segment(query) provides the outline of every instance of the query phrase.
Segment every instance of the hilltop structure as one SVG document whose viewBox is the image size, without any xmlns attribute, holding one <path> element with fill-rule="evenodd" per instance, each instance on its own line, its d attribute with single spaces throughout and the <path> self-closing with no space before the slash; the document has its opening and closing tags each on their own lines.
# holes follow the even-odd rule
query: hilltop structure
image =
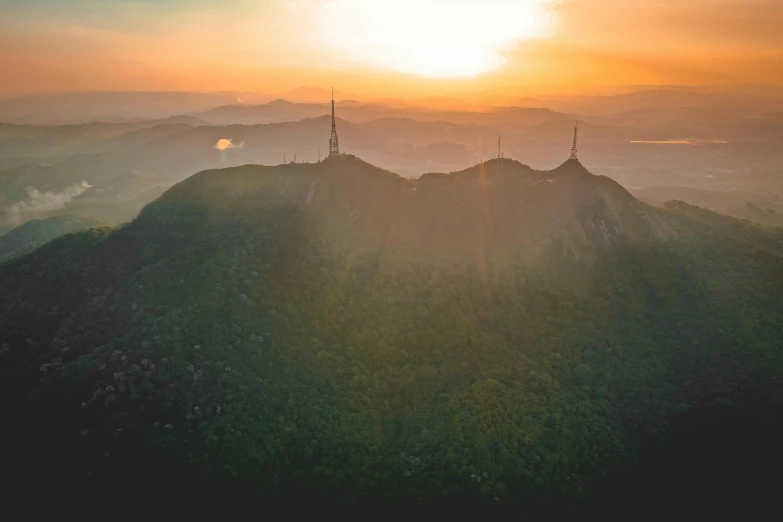
<svg viewBox="0 0 783 522">
<path fill-rule="evenodd" d="M 570 158 L 570 160 L 577 161 L 578 161 L 577 137 L 578 131 L 578 122 L 576 122 L 575 127 L 574 133 L 573 144 L 571 151 Z"/>
<path fill-rule="evenodd" d="M 332 123 L 331 134 L 329 144 L 329 158 L 332 158 L 340 156 L 338 135 L 336 129 L 335 109 L 334 92 L 332 87 Z"/>
</svg>

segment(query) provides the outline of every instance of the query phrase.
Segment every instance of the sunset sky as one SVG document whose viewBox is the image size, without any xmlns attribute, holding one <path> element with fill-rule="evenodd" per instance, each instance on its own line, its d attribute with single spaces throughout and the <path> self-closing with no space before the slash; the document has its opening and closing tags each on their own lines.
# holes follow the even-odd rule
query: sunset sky
<svg viewBox="0 0 783 522">
<path fill-rule="evenodd" d="M 341 90 L 365 96 L 427 96 L 479 90 L 512 89 L 521 94 L 589 92 L 620 85 L 647 84 L 783 84 L 783 1 L 774 0 L 221 0 L 0 0 L 0 93 L 14 93 L 84 90 L 174 90 L 278 92 L 302 85 L 338 85 Z"/>
</svg>

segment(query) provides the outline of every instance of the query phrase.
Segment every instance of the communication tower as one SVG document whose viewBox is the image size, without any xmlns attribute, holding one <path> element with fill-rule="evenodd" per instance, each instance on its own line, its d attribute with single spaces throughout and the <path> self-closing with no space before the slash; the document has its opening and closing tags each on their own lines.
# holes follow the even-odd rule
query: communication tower
<svg viewBox="0 0 783 522">
<path fill-rule="evenodd" d="M 579 161 L 578 160 L 577 138 L 578 134 L 578 122 L 576 122 L 574 131 L 573 144 L 571 151 L 570 157 L 570 161 L 571 160 Z"/>
<path fill-rule="evenodd" d="M 329 144 L 329 157 L 335 157 L 340 155 L 339 148 L 339 144 L 338 135 L 336 129 L 335 109 L 334 92 L 332 87 L 332 126 L 330 139 Z"/>
</svg>

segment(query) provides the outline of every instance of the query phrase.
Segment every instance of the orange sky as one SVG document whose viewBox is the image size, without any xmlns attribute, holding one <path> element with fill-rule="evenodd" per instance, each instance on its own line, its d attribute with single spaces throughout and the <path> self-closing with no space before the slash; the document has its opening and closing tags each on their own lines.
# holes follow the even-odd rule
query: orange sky
<svg viewBox="0 0 783 522">
<path fill-rule="evenodd" d="M 353 92 L 365 98 L 445 95 L 494 89 L 520 95 L 550 93 L 582 93 L 627 84 L 783 84 L 783 1 L 773 0 L 222 0 L 1 0 L 0 5 L 0 93 L 84 90 L 174 90 L 279 92 L 302 85 L 338 85 L 342 92 Z"/>
</svg>

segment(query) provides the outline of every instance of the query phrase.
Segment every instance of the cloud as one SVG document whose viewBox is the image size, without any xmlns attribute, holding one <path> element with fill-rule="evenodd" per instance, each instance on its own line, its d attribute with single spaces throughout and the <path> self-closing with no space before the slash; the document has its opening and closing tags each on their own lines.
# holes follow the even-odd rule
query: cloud
<svg viewBox="0 0 783 522">
<path fill-rule="evenodd" d="M 226 139 L 225 138 L 218 140 L 214 147 L 214 148 L 222 152 L 229 149 L 241 149 L 244 145 L 244 141 L 237 144 L 233 143 L 232 139 Z"/>
<path fill-rule="evenodd" d="M 67 205 L 76 197 L 82 194 L 92 186 L 84 180 L 81 183 L 70 186 L 59 192 L 44 192 L 32 187 L 27 187 L 28 198 L 23 201 L 12 204 L 5 210 L 10 221 L 18 224 L 46 213 L 61 209 Z"/>
</svg>

